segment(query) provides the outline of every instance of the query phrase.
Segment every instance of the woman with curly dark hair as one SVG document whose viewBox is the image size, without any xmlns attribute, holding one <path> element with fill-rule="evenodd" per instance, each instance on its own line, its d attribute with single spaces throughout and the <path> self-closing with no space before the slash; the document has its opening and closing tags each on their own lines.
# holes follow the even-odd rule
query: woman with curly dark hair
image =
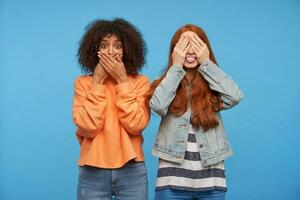
<svg viewBox="0 0 300 200">
<path fill-rule="evenodd" d="M 230 108 L 238 104 L 243 97 L 243 93 L 232 79 L 222 70 L 218 66 L 207 37 L 205 33 L 201 28 L 191 24 L 188 24 L 177 30 L 171 41 L 169 57 L 169 63 L 165 70 L 164 74 L 154 82 L 150 91 L 151 97 L 149 103 L 152 110 L 161 116 L 161 121 L 154 147 L 152 151 L 153 155 L 160 157 L 157 177 L 155 199 L 160 200 L 173 199 L 224 200 L 226 188 L 224 161 L 232 155 L 231 147 L 228 141 L 220 115 L 221 110 Z"/>
<path fill-rule="evenodd" d="M 89 25 L 81 41 L 78 53 L 78 60 L 85 75 L 78 77 L 75 81 L 74 86 L 75 90 L 73 104 L 73 119 L 77 129 L 76 135 L 80 144 L 80 156 L 78 161 L 79 169 L 77 196 L 78 200 L 101 199 L 109 199 L 113 198 L 125 200 L 134 199 L 142 200 L 147 198 L 147 177 L 142 146 L 143 140 L 142 132 L 148 123 L 149 119 L 149 110 L 146 100 L 146 94 L 150 87 L 149 79 L 139 73 L 145 62 L 146 46 L 139 31 L 131 24 L 123 19 L 116 19 L 112 21 L 104 20 L 96 20 Z"/>
</svg>

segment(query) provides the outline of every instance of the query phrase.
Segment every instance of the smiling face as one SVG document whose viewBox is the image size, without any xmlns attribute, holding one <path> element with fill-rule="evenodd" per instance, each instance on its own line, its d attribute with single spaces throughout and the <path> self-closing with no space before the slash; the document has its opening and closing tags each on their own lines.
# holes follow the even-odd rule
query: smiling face
<svg viewBox="0 0 300 200">
<path fill-rule="evenodd" d="M 99 51 L 102 53 L 104 53 L 110 55 L 115 55 L 117 54 L 122 55 L 123 53 L 123 49 L 122 42 L 118 39 L 116 35 L 109 35 L 105 37 L 101 40 L 99 47 Z"/>
<path fill-rule="evenodd" d="M 189 49 L 186 54 L 185 59 L 183 66 L 187 68 L 192 68 L 196 67 L 199 63 L 198 63 L 196 54 L 195 53 L 192 48 L 189 48 Z M 179 39 L 183 37 L 183 36 L 187 37 L 198 36 L 195 32 L 191 31 L 186 31 L 181 34 Z"/>
</svg>

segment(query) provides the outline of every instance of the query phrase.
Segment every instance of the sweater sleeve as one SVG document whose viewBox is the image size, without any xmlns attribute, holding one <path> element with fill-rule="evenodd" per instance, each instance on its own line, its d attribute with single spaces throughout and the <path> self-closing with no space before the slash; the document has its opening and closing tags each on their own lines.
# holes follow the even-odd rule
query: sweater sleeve
<svg viewBox="0 0 300 200">
<path fill-rule="evenodd" d="M 211 89 L 217 91 L 221 96 L 221 100 L 223 104 L 223 109 L 227 109 L 232 107 L 240 102 L 244 96 L 242 91 L 239 89 L 238 85 L 234 82 L 230 76 L 229 76 L 219 68 L 216 64 L 211 61 L 206 61 L 200 65 L 199 69 L 198 69 L 201 74 L 208 82 Z"/>
<path fill-rule="evenodd" d="M 151 109 L 155 112 L 161 116 L 165 116 L 167 113 L 169 106 L 173 100 L 176 94 L 176 91 L 181 81 L 185 75 L 186 74 L 185 70 L 181 67 L 176 65 L 172 65 L 174 66 L 171 66 L 166 75 L 166 76 L 156 88 L 150 100 L 149 104 Z"/>
<path fill-rule="evenodd" d="M 150 117 L 149 107 L 146 103 L 146 95 L 150 87 L 150 82 L 146 77 L 142 76 L 138 78 L 135 84 L 130 85 L 128 81 L 120 84 L 116 86 L 117 94 L 116 105 L 118 109 L 118 116 L 121 123 L 123 127 L 127 130 L 128 134 L 135 135 L 139 135 L 142 131 L 147 125 L 149 121 Z"/>
<path fill-rule="evenodd" d="M 103 128 L 106 106 L 106 98 L 105 96 L 106 86 L 102 85 L 92 85 L 91 89 L 87 89 L 87 87 L 84 87 L 79 78 L 75 79 L 74 87 L 73 110 L 73 120 L 75 124 L 79 129 L 76 133 L 80 136 L 91 138 L 95 137 L 99 129 Z"/>
</svg>

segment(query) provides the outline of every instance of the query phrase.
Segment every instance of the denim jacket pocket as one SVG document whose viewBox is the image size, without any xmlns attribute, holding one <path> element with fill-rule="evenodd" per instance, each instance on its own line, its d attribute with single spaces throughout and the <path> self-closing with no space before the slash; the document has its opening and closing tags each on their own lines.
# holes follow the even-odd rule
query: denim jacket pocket
<svg viewBox="0 0 300 200">
<path fill-rule="evenodd" d="M 212 152 L 208 144 L 199 144 L 199 149 L 198 147 L 201 158 L 202 157 L 208 157 L 212 155 Z"/>
<path fill-rule="evenodd" d="M 212 152 L 211 147 L 210 147 L 206 133 L 201 132 L 204 130 L 199 130 L 199 131 L 194 134 L 196 134 L 196 138 L 198 146 L 198 149 L 201 157 L 206 157 L 211 156 Z"/>
</svg>

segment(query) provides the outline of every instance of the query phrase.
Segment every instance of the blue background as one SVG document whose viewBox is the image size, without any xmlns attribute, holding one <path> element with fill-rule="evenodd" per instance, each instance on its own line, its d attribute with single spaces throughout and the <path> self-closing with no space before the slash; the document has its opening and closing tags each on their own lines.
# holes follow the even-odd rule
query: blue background
<svg viewBox="0 0 300 200">
<path fill-rule="evenodd" d="M 226 162 L 229 200 L 300 199 L 300 161 L 299 157 L 300 149 L 299 113 L 300 65 L 299 59 L 300 45 L 300 2 L 296 0 L 265 1 L 261 0 L 243 1 L 191 0 L 186 2 L 177 0 L 167 1 L 115 1 L 80 1 L 76 0 L 44 1 L 0 0 L 0 7 L 0 172 L 0 199 L 7 200 L 26 199 L 67 200 L 76 198 L 77 170 L 76 162 L 78 157 L 79 146 L 75 137 L 75 127 L 72 122 L 71 115 L 74 79 L 81 73 L 76 60 L 76 51 L 85 27 L 89 22 L 97 18 L 112 19 L 116 17 L 126 18 L 141 30 L 148 45 L 147 64 L 142 72 L 152 80 L 157 77 L 167 62 L 169 44 L 172 36 L 179 27 L 187 23 L 192 23 L 203 27 L 206 31 L 219 64 L 239 85 L 245 94 L 245 99 L 236 107 L 223 113 L 226 128 L 235 153 L 233 157 Z M 150 154 L 160 119 L 153 114 L 150 124 L 144 133 L 145 139 L 144 147 L 149 179 L 149 199 L 153 199 L 154 194 L 157 159 Z"/>
</svg>

